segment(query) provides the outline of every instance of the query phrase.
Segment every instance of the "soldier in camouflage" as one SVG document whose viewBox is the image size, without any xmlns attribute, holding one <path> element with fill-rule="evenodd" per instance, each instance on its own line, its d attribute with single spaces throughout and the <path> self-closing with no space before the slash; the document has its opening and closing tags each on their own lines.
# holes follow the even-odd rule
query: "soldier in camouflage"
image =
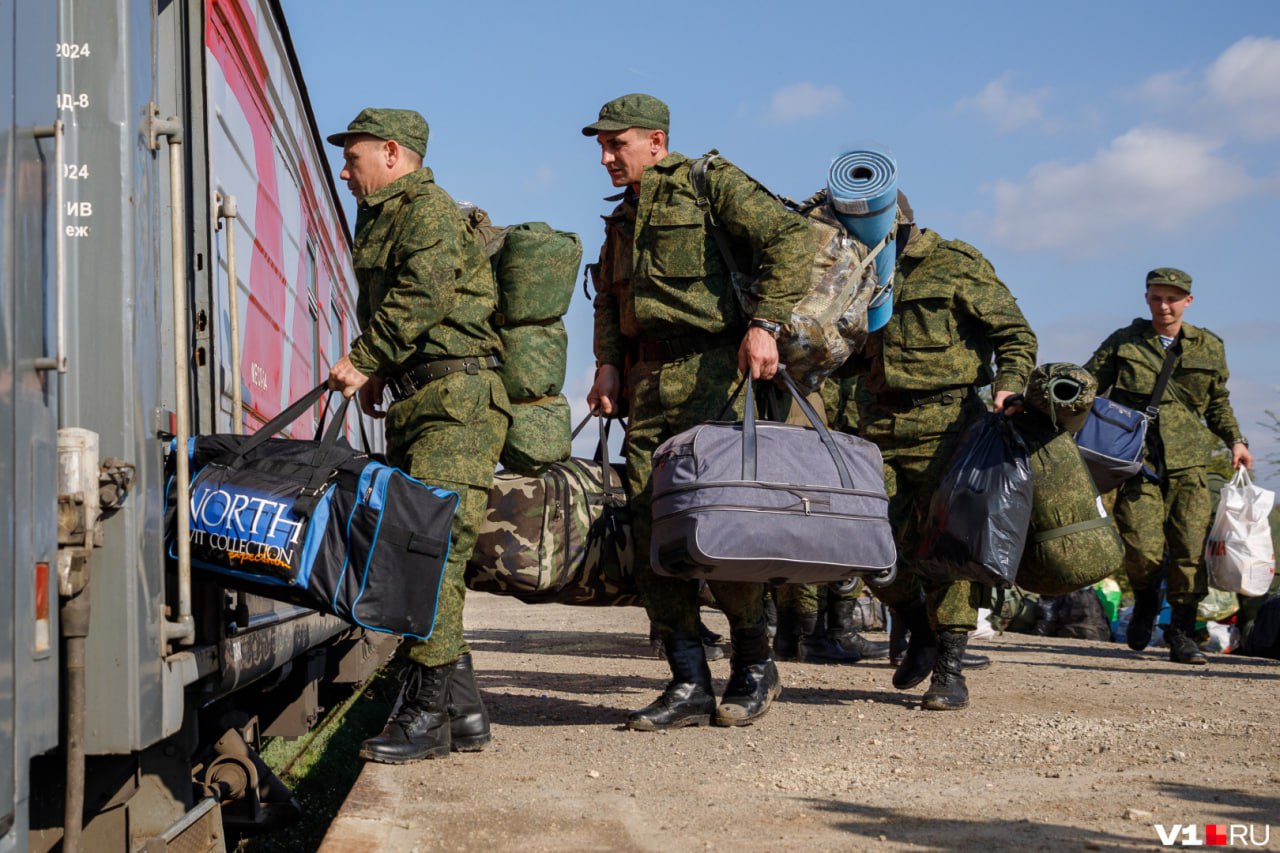
<svg viewBox="0 0 1280 853">
<path fill-rule="evenodd" d="M 363 412 L 375 418 L 385 417 L 388 460 L 414 477 L 458 493 L 459 499 L 433 633 L 428 640 L 411 642 L 406 650 L 408 664 L 398 707 L 381 734 L 363 743 L 361 757 L 395 764 L 447 756 L 451 750 L 477 750 L 490 740 L 488 717 L 475 685 L 470 652 L 463 637 L 464 569 L 472 550 L 511 415 L 506 393 L 496 371 L 503 348 L 490 320 L 496 306 L 496 285 L 484 247 L 467 227 L 456 204 L 422 164 L 428 138 L 428 123 L 413 110 L 365 109 L 343 131 L 327 138 L 343 148 L 345 165 L 340 175 L 359 202 L 352 256 L 358 283 L 357 318 L 361 331 L 347 354 L 332 367 L 328 384 L 348 397 L 358 393 Z M 388 389 L 394 400 L 385 413 L 379 408 Z"/>
<path fill-rule="evenodd" d="M 859 435 L 879 445 L 883 455 L 890 519 L 899 549 L 899 575 L 891 585 L 875 592 L 894 611 L 895 621 L 910 629 L 910 642 L 892 679 L 895 687 L 907 690 L 933 675 L 922 705 L 931 711 L 966 708 L 969 694 L 960 668 L 986 662 L 964 653 L 969 632 L 974 630 L 982 588 L 967 581 L 922 581 L 911 570 L 931 501 L 967 427 L 985 410 L 977 389 L 991 384 L 995 412 L 1006 412 L 1005 400 L 1023 390 L 1036 359 L 1036 340 L 1015 299 L 975 247 L 916 227 L 909 202 L 900 194 L 894 313 L 886 326 L 871 335 L 863 352 L 851 359 L 846 371 L 863 373 L 857 395 Z"/>
<path fill-rule="evenodd" d="M 669 114 L 666 104 L 651 96 L 633 93 L 608 102 L 582 133 L 599 138 L 601 160 L 614 186 L 623 188 L 616 211 L 606 219 L 606 234 L 598 274 L 594 337 L 597 372 L 587 403 L 607 416 L 618 411 L 625 393 L 631 410 L 624 444 L 636 555 L 636 577 L 651 621 L 661 637 L 673 678 L 655 702 L 627 717 L 627 727 L 647 731 L 714 722 L 728 726 L 747 725 L 764 714 L 781 687 L 766 633 L 762 584 L 711 582 L 714 594 L 728 618 L 733 649 L 731 676 L 718 708 L 698 629 L 698 583 L 657 575 L 650 566 L 652 453 L 666 438 L 716 417 L 725 409 L 740 375 L 768 379 L 777 372 L 777 335 L 807 285 L 814 247 L 808 226 L 744 173 L 718 158 L 707 172 L 709 204 L 729 237 L 741 268 L 758 270 L 761 297 L 752 317 L 745 314 L 707 224 L 707 212 L 697 205 L 688 157 L 667 150 Z M 741 416 L 741 395 L 733 410 Z"/>
<path fill-rule="evenodd" d="M 1165 267 L 1147 273 L 1145 298 L 1152 319 L 1137 319 L 1107 338 L 1084 366 L 1096 376 L 1100 393 L 1109 390 L 1113 401 L 1145 411 L 1169 349 L 1176 348 L 1177 358 L 1159 406 L 1158 418 L 1148 427 L 1147 464 L 1156 477 L 1138 473 L 1120 486 L 1114 512 L 1125 546 L 1124 565 L 1136 599 L 1126 640 L 1136 652 L 1148 646 L 1159 607 L 1160 572 L 1169 559 L 1166 581 L 1172 621 L 1165 635 L 1173 662 L 1203 666 L 1208 661 L 1193 640 L 1197 605 L 1208 591 L 1203 549 L 1213 505 L 1205 473 L 1218 437 L 1230 448 L 1233 467 L 1252 467 L 1253 458 L 1232 411 L 1227 385 L 1228 373 L 1223 342 L 1216 334 L 1182 321 L 1185 310 L 1192 304 L 1191 277 L 1182 270 Z"/>
</svg>

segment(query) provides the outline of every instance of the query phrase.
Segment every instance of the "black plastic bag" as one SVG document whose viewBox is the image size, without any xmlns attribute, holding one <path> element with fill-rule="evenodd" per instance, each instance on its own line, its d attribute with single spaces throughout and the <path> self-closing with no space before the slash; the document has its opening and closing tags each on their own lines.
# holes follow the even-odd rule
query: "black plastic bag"
<svg viewBox="0 0 1280 853">
<path fill-rule="evenodd" d="M 990 413 L 970 428 L 932 500 L 917 564 L 922 575 L 940 579 L 967 579 L 998 587 L 1012 587 L 1024 549 L 1031 512 L 1033 490 L 1028 447 L 1007 416 Z"/>
</svg>

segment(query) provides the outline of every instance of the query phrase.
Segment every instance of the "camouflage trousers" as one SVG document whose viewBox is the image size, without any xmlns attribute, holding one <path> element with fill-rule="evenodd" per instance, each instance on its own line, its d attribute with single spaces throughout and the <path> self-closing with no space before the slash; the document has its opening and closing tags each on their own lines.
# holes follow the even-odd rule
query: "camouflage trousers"
<svg viewBox="0 0 1280 853">
<path fill-rule="evenodd" d="M 1145 476 L 1134 476 L 1121 487 L 1113 510 L 1125 548 L 1124 567 L 1134 590 L 1158 587 L 1167 549 L 1167 597 L 1171 604 L 1197 603 L 1207 592 L 1207 574 L 1203 557 L 1204 543 L 1211 520 L 1213 499 L 1208 486 L 1205 469 L 1200 466 L 1168 472 L 1160 484 L 1151 483 Z"/>
<path fill-rule="evenodd" d="M 817 613 L 821 608 L 824 590 L 824 585 L 816 584 L 782 584 L 774 589 L 775 600 L 779 608 L 791 610 L 800 614 Z M 856 601 L 860 596 L 862 584 L 859 580 L 847 585 L 835 583 L 825 584 L 825 598 L 828 605 L 836 601 Z"/>
<path fill-rule="evenodd" d="M 982 414 L 983 404 L 973 395 L 953 402 L 937 402 L 905 409 L 870 406 L 859 412 L 859 434 L 879 446 L 884 459 L 885 486 L 889 499 L 889 518 L 899 551 L 899 573 L 895 581 L 886 588 L 873 588 L 873 593 L 890 607 L 899 607 L 917 599 L 923 589 L 931 623 L 940 632 L 972 631 L 976 628 L 978 607 L 985 596 L 985 587 L 968 581 L 922 582 L 911 569 L 911 558 L 918 550 L 932 499 L 950 465 L 966 426 Z"/>
<path fill-rule="evenodd" d="M 387 418 L 388 462 L 428 484 L 457 491 L 461 499 L 452 526 L 452 543 L 441 586 L 434 629 L 427 641 L 410 640 L 403 650 L 409 659 L 429 667 L 451 663 L 470 650 L 463 637 L 463 613 L 465 597 L 464 573 L 487 507 L 489 492 L 510 421 L 510 406 L 498 374 L 489 370 L 473 375 L 457 373 L 428 384 L 412 397 L 391 406 Z"/>
<path fill-rule="evenodd" d="M 630 418 L 623 449 L 626 462 L 635 552 L 635 578 L 650 620 L 663 638 L 674 635 L 698 637 L 698 582 L 657 575 L 650 566 L 650 550 L 652 526 L 652 454 L 663 441 L 683 431 L 720 417 L 738 381 L 736 344 L 715 349 L 671 362 L 642 362 L 632 367 L 628 375 L 631 394 Z M 708 581 L 709 588 L 728 619 L 732 631 L 758 626 L 764 621 L 763 584 Z M 741 394 L 730 411 L 739 418 L 744 410 Z"/>
</svg>

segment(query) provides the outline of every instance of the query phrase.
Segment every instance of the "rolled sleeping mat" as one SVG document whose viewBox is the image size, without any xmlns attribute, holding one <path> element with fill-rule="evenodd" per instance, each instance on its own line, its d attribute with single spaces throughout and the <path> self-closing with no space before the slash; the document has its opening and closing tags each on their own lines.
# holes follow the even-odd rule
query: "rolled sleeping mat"
<svg viewBox="0 0 1280 853">
<path fill-rule="evenodd" d="M 1027 409 L 1048 419 L 1051 425 L 1074 434 L 1081 429 L 1088 417 L 1096 394 L 1097 382 L 1091 373 L 1081 366 L 1069 363 L 1048 363 L 1036 367 L 1030 375 L 1024 395 Z"/>
<path fill-rule="evenodd" d="M 869 148 L 851 150 L 835 157 L 829 170 L 828 193 L 833 210 L 846 229 L 868 247 L 873 248 L 895 231 L 897 200 L 896 161 L 886 152 Z M 868 331 L 875 331 L 887 322 L 892 311 L 892 281 L 896 255 L 895 242 L 891 239 L 876 259 L 877 277 L 883 288 L 872 300 L 868 308 Z"/>
</svg>

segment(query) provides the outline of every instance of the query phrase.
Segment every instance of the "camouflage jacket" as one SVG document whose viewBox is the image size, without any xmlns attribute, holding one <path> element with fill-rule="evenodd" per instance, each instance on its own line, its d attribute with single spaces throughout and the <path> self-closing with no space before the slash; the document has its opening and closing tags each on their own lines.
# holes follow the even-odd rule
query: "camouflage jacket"
<svg viewBox="0 0 1280 853">
<path fill-rule="evenodd" d="M 1230 403 L 1227 385 L 1228 373 L 1223 342 L 1212 332 L 1183 323 L 1179 340 L 1181 351 L 1163 396 L 1155 425 L 1164 451 L 1163 463 L 1167 469 L 1174 470 L 1207 465 L 1215 448 L 1214 435 L 1230 446 L 1241 434 Z M 1116 331 L 1105 340 L 1084 366 L 1097 377 L 1099 394 L 1109 391 L 1111 400 L 1141 410 L 1146 408 L 1165 357 L 1165 351 L 1150 320 L 1137 318 L 1128 326 Z"/>
<path fill-rule="evenodd" d="M 996 275 L 992 266 L 975 247 L 960 241 L 942 239 L 935 231 L 922 230 L 899 256 L 895 273 L 893 314 L 885 328 L 871 335 L 863 353 L 851 360 L 853 371 L 867 373 L 863 391 L 872 395 L 892 391 L 927 392 L 965 386 L 982 387 L 992 383 L 994 391 L 1022 392 L 1036 360 L 1037 340 L 1009 290 Z"/>
<path fill-rule="evenodd" d="M 360 372 L 390 378 L 422 360 L 502 353 L 502 346 L 490 320 L 496 306 L 496 283 L 483 247 L 467 227 L 453 199 L 434 182 L 432 171 L 424 167 L 367 196 L 359 205 L 355 231 L 353 262 L 358 283 L 357 318 L 362 333 L 352 343 L 350 358 Z"/>
<path fill-rule="evenodd" d="M 730 275 L 708 226 L 705 211 L 696 204 L 688 157 L 674 152 L 644 171 L 638 196 L 629 190 L 618 207 L 608 218 L 595 299 L 595 352 L 598 363 L 621 366 L 631 341 L 639 337 L 665 339 L 702 332 L 712 334 L 745 328 L 747 320 L 734 293 Z M 751 178 L 723 159 L 716 159 L 707 172 L 707 195 L 716 217 L 729 236 L 739 270 L 752 272 L 761 299 L 753 316 L 781 323 L 790 319 L 792 309 L 808 287 L 815 242 L 807 223 Z"/>
</svg>

